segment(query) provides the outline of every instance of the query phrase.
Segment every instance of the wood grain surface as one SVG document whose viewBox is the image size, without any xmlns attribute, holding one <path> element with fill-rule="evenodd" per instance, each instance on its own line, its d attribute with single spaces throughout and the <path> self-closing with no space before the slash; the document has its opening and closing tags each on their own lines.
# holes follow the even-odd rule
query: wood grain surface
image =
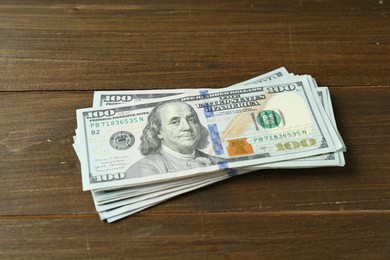
<svg viewBox="0 0 390 260">
<path fill-rule="evenodd" d="M 5 259 L 222 259 L 390 259 L 390 5 L 388 1 L 283 0 L 271 1 L 115 1 L 111 0 L 87 1 L 8 1 L 0 1 L 0 258 Z M 93 90 L 188 88 L 224 87 L 283 66 L 295 74 L 311 74 L 320 85 L 329 86 L 339 129 L 347 146 L 346 167 L 284 170 L 263 170 L 237 177 L 182 195 L 113 224 L 99 221 L 90 193 L 82 191 L 79 161 L 72 146 L 76 124 L 75 109 L 92 106 Z"/>
</svg>

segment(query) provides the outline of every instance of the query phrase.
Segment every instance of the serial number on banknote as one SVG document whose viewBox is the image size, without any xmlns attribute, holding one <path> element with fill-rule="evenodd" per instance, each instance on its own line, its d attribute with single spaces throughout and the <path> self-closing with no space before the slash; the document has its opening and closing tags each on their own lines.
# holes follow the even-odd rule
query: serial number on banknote
<svg viewBox="0 0 390 260">
<path fill-rule="evenodd" d="M 271 135 L 267 135 L 259 137 L 254 137 L 254 142 L 261 142 L 273 140 L 284 139 L 293 137 L 297 137 L 305 135 L 306 135 L 309 133 L 305 130 L 296 130 L 298 131 L 294 131 L 277 134 Z"/>
</svg>

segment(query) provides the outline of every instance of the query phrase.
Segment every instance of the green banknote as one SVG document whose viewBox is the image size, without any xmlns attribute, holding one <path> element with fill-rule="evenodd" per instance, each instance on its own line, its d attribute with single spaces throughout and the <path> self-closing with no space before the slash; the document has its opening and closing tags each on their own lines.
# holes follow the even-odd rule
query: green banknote
<svg viewBox="0 0 390 260">
<path fill-rule="evenodd" d="M 256 165 L 299 158 L 336 151 L 342 148 L 342 144 L 332 129 L 329 119 L 325 118 L 319 110 L 307 77 L 294 77 L 288 81 L 275 84 L 254 83 L 244 87 L 214 90 L 193 90 L 183 95 L 169 97 L 157 102 L 141 103 L 140 105 L 82 109 L 77 111 L 78 127 L 78 153 L 83 157 L 82 166 L 83 186 L 84 190 L 136 185 L 186 177 L 209 172 Z"/>
</svg>

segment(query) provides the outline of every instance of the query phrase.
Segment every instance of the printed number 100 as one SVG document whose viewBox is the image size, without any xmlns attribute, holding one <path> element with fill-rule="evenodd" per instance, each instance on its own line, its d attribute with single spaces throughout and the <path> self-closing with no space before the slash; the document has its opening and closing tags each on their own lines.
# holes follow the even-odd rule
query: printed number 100
<svg viewBox="0 0 390 260">
<path fill-rule="evenodd" d="M 292 141 L 284 143 L 280 143 L 276 144 L 277 149 L 278 153 L 279 151 L 290 150 L 296 149 L 300 147 L 308 147 L 312 146 L 316 144 L 316 140 L 313 138 L 307 138 L 309 139 L 304 139 L 299 142 L 295 141 Z"/>
</svg>

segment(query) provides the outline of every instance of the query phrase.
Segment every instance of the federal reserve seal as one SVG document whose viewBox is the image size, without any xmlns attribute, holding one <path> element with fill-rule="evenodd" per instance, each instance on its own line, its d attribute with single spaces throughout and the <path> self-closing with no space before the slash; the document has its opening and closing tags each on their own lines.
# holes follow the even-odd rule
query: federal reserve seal
<svg viewBox="0 0 390 260">
<path fill-rule="evenodd" d="M 264 110 L 258 114 L 257 119 L 258 124 L 265 128 L 271 129 L 277 127 L 281 122 L 281 117 L 276 111 L 268 110 Z"/>
<path fill-rule="evenodd" d="M 120 131 L 113 134 L 110 139 L 110 144 L 114 149 L 121 150 L 125 150 L 133 146 L 135 142 L 135 138 L 133 134 L 129 132 L 125 131 Z"/>
</svg>

